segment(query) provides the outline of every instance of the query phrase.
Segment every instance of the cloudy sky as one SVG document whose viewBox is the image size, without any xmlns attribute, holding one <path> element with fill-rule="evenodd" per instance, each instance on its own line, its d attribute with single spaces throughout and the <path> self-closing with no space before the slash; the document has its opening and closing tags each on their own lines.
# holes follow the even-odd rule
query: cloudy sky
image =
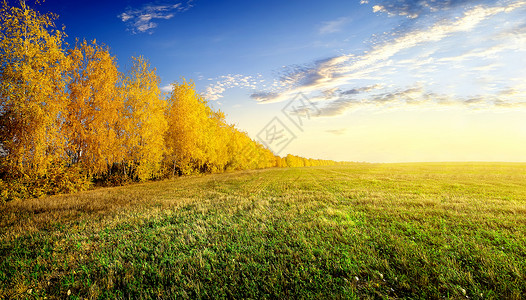
<svg viewBox="0 0 526 300">
<path fill-rule="evenodd" d="M 229 0 L 88 1 L 48 0 L 36 9 L 55 12 L 61 15 L 57 23 L 65 25 L 72 45 L 75 37 L 91 39 L 107 44 L 118 58 L 120 69 L 127 70 L 130 56 L 145 55 L 158 70 L 164 90 L 169 91 L 169 84 L 183 77 L 194 80 L 198 89 L 216 109 L 220 109 L 228 115 L 228 120 L 281 155 L 291 153 L 305 156 L 340 160 L 379 162 L 432 161 L 526 161 L 526 0 L 325 0 L 251 1 Z"/>
</svg>

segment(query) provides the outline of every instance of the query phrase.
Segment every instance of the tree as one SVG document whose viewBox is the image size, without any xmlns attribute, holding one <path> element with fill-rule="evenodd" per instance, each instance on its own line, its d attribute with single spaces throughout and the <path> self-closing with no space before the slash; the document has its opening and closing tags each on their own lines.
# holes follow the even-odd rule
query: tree
<svg viewBox="0 0 526 300">
<path fill-rule="evenodd" d="M 208 120 L 207 129 L 204 133 L 206 142 L 204 151 L 205 153 L 206 167 L 204 171 L 215 172 L 224 171 L 229 159 L 228 154 L 229 130 L 225 120 L 225 114 L 220 111 L 215 112 L 207 106 Z"/>
<path fill-rule="evenodd" d="M 121 119 L 120 113 L 123 105 L 121 96 L 118 88 L 119 74 L 115 60 L 110 54 L 108 48 L 98 45 L 95 40 L 89 44 L 85 41 L 71 50 L 69 55 L 71 62 L 71 80 L 68 86 L 69 96 L 66 118 L 66 134 L 68 142 L 67 150 L 71 163 L 78 163 L 91 174 L 100 174 L 106 172 L 122 155 L 119 145 L 119 133 L 117 126 Z"/>
<path fill-rule="evenodd" d="M 124 129 L 126 156 L 128 162 L 135 170 L 138 179 L 145 180 L 157 177 L 161 168 L 161 164 L 165 153 L 165 133 L 167 129 L 167 122 L 165 114 L 165 102 L 161 98 L 161 92 L 159 87 L 160 79 L 156 74 L 156 70 L 151 68 L 147 60 L 142 57 L 134 57 L 132 68 L 127 76 L 123 81 L 123 85 L 125 101 L 124 117 L 125 121 Z"/>
<path fill-rule="evenodd" d="M 26 6 L 23 1 L 19 7 L 11 7 L 4 0 L 0 14 L 0 141 L 8 155 L 3 159 L 10 169 L 20 171 L 27 174 L 44 174 L 50 165 L 64 156 L 64 140 L 61 132 L 64 121 L 63 114 L 65 108 L 66 98 L 65 89 L 68 61 L 62 47 L 64 33 L 56 29 L 53 20 L 57 17 L 52 14 L 42 15 Z"/>
<path fill-rule="evenodd" d="M 168 160 L 172 162 L 174 175 L 177 170 L 183 174 L 188 174 L 200 169 L 205 161 L 205 146 L 206 141 L 204 131 L 207 126 L 207 119 L 206 102 L 200 95 L 195 92 L 194 83 L 183 80 L 181 84 L 172 83 L 172 91 L 167 100 L 168 107 L 166 112 L 168 124 L 168 129 L 166 134 L 167 156 Z"/>
</svg>

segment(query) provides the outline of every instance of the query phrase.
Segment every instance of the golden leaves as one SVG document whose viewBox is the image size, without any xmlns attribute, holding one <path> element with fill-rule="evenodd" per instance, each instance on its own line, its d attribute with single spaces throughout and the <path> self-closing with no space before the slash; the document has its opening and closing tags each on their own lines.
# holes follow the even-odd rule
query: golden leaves
<svg viewBox="0 0 526 300">
<path fill-rule="evenodd" d="M 52 16 L 40 14 L 24 5 L 20 8 L 10 7 L 4 1 L 0 14 L 0 25 L 4 30 L 0 31 L 0 60 L 1 64 L 0 99 L 0 107 L 2 107 L 1 124 L 3 130 L 0 134 L 0 139 L 9 152 L 9 160 L 11 164 L 24 171 L 44 173 L 47 167 L 59 154 L 63 146 L 60 133 L 61 121 L 59 116 L 65 102 L 64 62 L 66 57 L 62 48 L 62 33 L 58 32 L 53 33 L 48 27 L 53 26 Z"/>
<path fill-rule="evenodd" d="M 124 94 L 124 104 L 127 109 L 125 119 L 128 123 L 124 125 L 127 131 L 125 137 L 125 144 L 127 156 L 134 165 L 139 180 L 145 180 L 158 177 L 165 151 L 164 134 L 167 129 L 167 123 L 164 112 L 165 108 L 165 103 L 161 98 L 161 92 L 159 87 L 160 81 L 159 77 L 155 74 L 155 69 L 151 69 L 149 63 L 142 57 L 134 57 L 132 68 L 128 76 L 124 78 L 125 93 Z"/>
<path fill-rule="evenodd" d="M 117 135 L 116 131 L 123 105 L 118 86 L 119 74 L 114 58 L 110 55 L 108 49 L 93 43 L 89 44 L 85 41 L 70 51 L 70 57 L 72 68 L 70 72 L 71 80 L 68 85 L 69 93 L 69 99 L 66 117 L 66 134 L 68 142 L 68 152 L 72 163 L 78 163 L 91 173 L 97 173 L 106 172 L 109 166 L 116 162 L 116 154 L 119 150 L 115 142 Z"/>
<path fill-rule="evenodd" d="M 63 187 L 74 181 L 84 187 L 83 174 L 119 183 L 128 180 L 146 180 L 177 173 L 216 172 L 227 170 L 260 168 L 276 166 L 314 165 L 316 161 L 293 156 L 281 158 L 251 139 L 247 134 L 226 123 L 224 112 L 212 110 L 204 98 L 195 91 L 194 83 L 183 79 L 181 83 L 173 83 L 171 93 L 165 99 L 159 88 L 160 80 L 155 71 L 144 57 L 132 57 L 132 68 L 125 74 L 119 72 L 115 59 L 108 48 L 93 41 L 78 41 L 74 47 L 66 50 L 63 41 L 65 33 L 54 28 L 55 14 L 41 15 L 24 4 L 20 7 L 11 7 L 4 2 L 0 14 L 0 144 L 7 155 L 0 156 L 0 174 L 16 174 L 26 179 L 33 176 L 35 181 L 61 177 Z M 82 176 L 58 176 L 64 166 L 65 173 L 71 171 Z M 55 192 L 46 186 L 47 192 Z"/>
</svg>

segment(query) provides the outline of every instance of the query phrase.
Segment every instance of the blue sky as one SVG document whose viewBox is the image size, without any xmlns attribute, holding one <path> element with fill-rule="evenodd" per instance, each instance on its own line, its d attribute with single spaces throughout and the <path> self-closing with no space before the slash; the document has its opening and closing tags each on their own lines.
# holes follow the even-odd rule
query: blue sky
<svg viewBox="0 0 526 300">
<path fill-rule="evenodd" d="M 122 70 L 126 70 L 131 56 L 144 55 L 156 67 L 165 90 L 182 76 L 195 81 L 197 88 L 215 108 L 226 112 L 228 120 L 281 155 L 290 154 L 341 160 L 383 162 L 426 161 L 526 161 L 526 0 L 446 0 L 252 1 L 160 1 L 77 1 L 47 0 L 37 10 L 54 12 L 61 15 L 57 23 L 65 25 L 72 44 L 76 38 L 95 39 L 110 46 Z"/>
</svg>

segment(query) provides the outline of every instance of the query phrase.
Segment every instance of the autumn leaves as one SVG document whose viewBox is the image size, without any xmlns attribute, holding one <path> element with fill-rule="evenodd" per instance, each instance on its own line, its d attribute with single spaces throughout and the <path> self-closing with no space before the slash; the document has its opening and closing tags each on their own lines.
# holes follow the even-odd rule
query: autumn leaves
<svg viewBox="0 0 526 300">
<path fill-rule="evenodd" d="M 68 67 L 66 54 L 62 48 L 63 33 L 56 30 L 47 30 L 53 26 L 52 15 L 41 15 L 22 4 L 21 8 L 9 7 L 4 3 L 1 12 L 0 51 L 0 111 L 1 115 L 0 124 L 1 141 L 4 149 L 8 152 L 7 163 L 12 167 L 24 172 L 45 173 L 47 166 L 53 163 L 53 156 L 59 155 L 60 148 L 65 142 L 61 134 L 61 125 L 59 121 L 67 100 L 65 75 Z"/>
<path fill-rule="evenodd" d="M 4 2 L 0 15 L 0 145 L 7 155 L 0 156 L 0 187 L 3 191 L 0 198 L 7 199 L 83 189 L 87 187 L 86 182 L 99 181 L 117 184 L 127 181 L 140 181 L 182 174 L 283 166 L 315 165 L 323 162 L 290 156 L 285 159 L 274 155 L 271 151 L 249 138 L 247 134 L 226 123 L 224 114 L 220 111 L 214 111 L 196 91 L 192 82 L 173 83 L 171 94 L 165 95 L 159 90 L 160 79 L 144 57 L 133 57 L 131 69 L 124 73 L 120 72 L 115 59 L 107 48 L 95 42 L 79 41 L 70 49 L 64 42 L 65 34 L 55 28 L 52 15 L 42 15 L 23 4 L 19 7 L 11 7 Z"/>
</svg>

